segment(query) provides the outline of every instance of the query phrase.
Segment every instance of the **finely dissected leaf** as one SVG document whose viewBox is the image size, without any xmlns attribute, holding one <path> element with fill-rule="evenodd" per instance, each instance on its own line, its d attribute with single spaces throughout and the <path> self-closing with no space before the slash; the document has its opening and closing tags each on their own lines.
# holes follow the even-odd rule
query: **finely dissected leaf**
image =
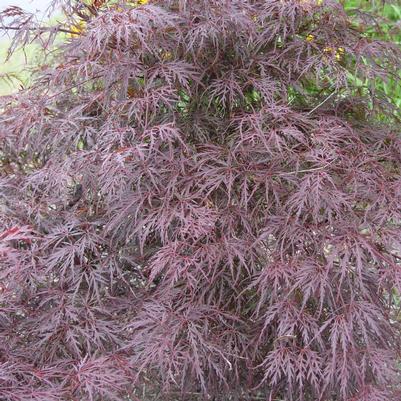
<svg viewBox="0 0 401 401">
<path fill-rule="evenodd" d="M 47 28 L 17 7 L 0 12 L 0 27 L 16 31 L 11 51 L 36 39 L 48 54 L 47 63 L 36 70 L 32 87 L 0 102 L 0 400 L 11 401 L 195 400 L 378 401 L 401 401 L 399 364 L 400 352 L 399 297 L 401 286 L 401 192 L 400 185 L 401 141 L 398 121 L 376 82 L 394 75 L 400 67 L 401 53 L 395 45 L 374 40 L 350 19 L 340 1 L 269 0 L 235 1 L 207 0 L 89 1 L 56 0 L 65 9 L 65 22 Z M 375 30 L 375 17 L 363 16 L 364 24 Z M 61 34 L 64 39 L 57 49 L 52 46 Z"/>
</svg>

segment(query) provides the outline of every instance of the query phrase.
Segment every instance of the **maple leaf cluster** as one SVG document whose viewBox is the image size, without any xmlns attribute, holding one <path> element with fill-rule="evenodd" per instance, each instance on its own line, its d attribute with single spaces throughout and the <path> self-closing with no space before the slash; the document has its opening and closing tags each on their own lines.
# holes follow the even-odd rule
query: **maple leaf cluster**
<svg viewBox="0 0 401 401">
<path fill-rule="evenodd" d="M 46 401 L 177 400 L 394 401 L 401 400 L 399 363 L 400 353 L 399 295 L 401 288 L 401 145 L 399 125 L 389 103 L 375 86 L 376 79 L 386 79 L 401 67 L 400 51 L 394 44 L 371 40 L 356 28 L 339 1 L 257 0 L 152 0 L 131 6 L 124 1 L 108 7 L 61 0 L 67 20 L 47 28 L 17 7 L 7 9 L 0 16 L 0 27 L 15 32 L 12 50 L 36 39 L 48 52 L 47 61 L 35 72 L 32 86 L 0 101 L 0 399 L 6 401 Z M 70 32 L 82 15 L 86 16 L 84 31 Z M 364 90 L 353 88 L 355 80 L 370 83 Z"/>
</svg>

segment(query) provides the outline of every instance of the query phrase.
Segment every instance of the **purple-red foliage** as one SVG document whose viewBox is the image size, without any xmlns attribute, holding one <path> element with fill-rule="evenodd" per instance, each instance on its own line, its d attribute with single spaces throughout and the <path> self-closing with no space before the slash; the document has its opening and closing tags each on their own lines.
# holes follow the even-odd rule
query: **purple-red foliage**
<svg viewBox="0 0 401 401">
<path fill-rule="evenodd" d="M 216 400 L 355 401 L 401 401 L 399 385 L 400 328 L 397 319 L 397 295 L 401 289 L 401 144 L 399 128 L 388 105 L 374 86 L 376 78 L 385 79 L 401 66 L 400 52 L 395 45 L 372 41 L 363 33 L 364 25 L 353 24 L 338 1 L 290 0 L 154 0 L 143 6 L 102 4 L 99 0 L 88 6 L 63 0 L 68 22 L 52 28 L 39 27 L 35 20 L 15 7 L 2 13 L 2 25 L 16 32 L 15 43 L 26 43 L 34 36 L 46 47 L 81 18 L 87 22 L 83 31 L 67 39 L 38 71 L 32 87 L 2 101 L 0 123 L 2 173 L 0 181 L 0 400 L 7 401 L 192 399 L 198 397 Z M 368 85 L 354 89 L 352 75 Z"/>
</svg>

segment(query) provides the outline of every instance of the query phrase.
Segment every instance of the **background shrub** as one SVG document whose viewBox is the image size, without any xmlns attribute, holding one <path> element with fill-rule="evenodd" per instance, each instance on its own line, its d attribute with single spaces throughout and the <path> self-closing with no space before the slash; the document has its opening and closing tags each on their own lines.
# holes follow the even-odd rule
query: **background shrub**
<svg viewBox="0 0 401 401">
<path fill-rule="evenodd" d="M 14 45 L 25 46 L 34 36 L 50 54 L 36 74 L 32 87 L 2 101 L 0 133 L 1 143 L 0 398 L 9 401 L 42 400 L 132 400 L 165 399 L 374 401 L 401 400 L 399 371 L 400 329 L 397 320 L 397 295 L 401 287 L 400 246 L 400 143 L 397 113 L 379 85 L 399 73 L 400 48 L 379 39 L 374 16 L 361 15 L 365 22 L 350 18 L 338 1 L 278 0 L 223 1 L 211 0 L 152 1 L 146 2 L 62 2 L 67 21 L 53 27 L 39 27 L 32 17 L 13 7 L 2 13 L 2 26 L 16 30 Z M 69 38 L 56 49 L 51 46 L 60 33 Z"/>
</svg>

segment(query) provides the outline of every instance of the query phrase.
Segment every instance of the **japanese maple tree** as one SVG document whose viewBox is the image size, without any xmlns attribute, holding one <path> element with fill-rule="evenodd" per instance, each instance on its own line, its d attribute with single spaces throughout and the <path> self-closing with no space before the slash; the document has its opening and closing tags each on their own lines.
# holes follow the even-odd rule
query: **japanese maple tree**
<svg viewBox="0 0 401 401">
<path fill-rule="evenodd" d="M 32 86 L 0 101 L 0 401 L 172 400 L 401 401 L 399 299 L 401 287 L 401 145 L 399 123 L 390 103 L 377 87 L 377 82 L 394 76 L 401 66 L 401 52 L 395 44 L 373 40 L 365 31 L 380 28 L 375 17 L 362 12 L 350 19 L 339 0 L 217 0 L 81 1 L 61 0 L 53 4 L 64 9 L 65 19 L 49 27 L 15 6 L 1 12 L 1 28 L 14 32 L 12 50 L 36 40 L 48 56 L 35 72 Z"/>
</svg>

